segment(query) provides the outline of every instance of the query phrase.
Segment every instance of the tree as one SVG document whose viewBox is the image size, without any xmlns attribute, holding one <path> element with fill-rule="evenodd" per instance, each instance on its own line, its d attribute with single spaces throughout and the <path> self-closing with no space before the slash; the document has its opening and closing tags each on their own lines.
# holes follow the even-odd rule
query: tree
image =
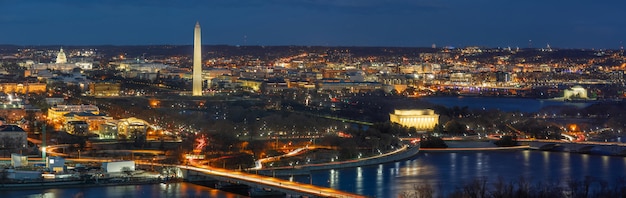
<svg viewBox="0 0 626 198">
<path fill-rule="evenodd" d="M 433 130 L 433 133 L 438 134 L 443 134 L 445 131 L 443 125 L 440 124 L 436 124 Z"/>
<path fill-rule="evenodd" d="M 429 137 L 422 138 L 422 140 L 420 143 L 420 147 L 425 148 L 445 148 L 449 147 L 447 145 L 441 138 L 432 136 L 427 136 Z"/>
<path fill-rule="evenodd" d="M 261 152 L 266 148 L 268 148 L 265 141 L 257 140 L 253 140 L 252 142 L 251 140 L 247 146 L 251 151 L 256 159 L 259 159 L 260 157 Z"/>
<path fill-rule="evenodd" d="M 343 160 L 345 160 L 352 159 L 358 155 L 358 148 L 357 150 L 358 144 L 353 140 L 355 139 L 344 139 L 340 145 L 339 154 L 339 158 Z"/>
<path fill-rule="evenodd" d="M 132 169 L 129 167 L 122 167 L 121 172 L 123 172 L 127 174 L 128 175 L 132 175 Z"/>
<path fill-rule="evenodd" d="M 503 147 L 512 146 L 516 146 L 517 144 L 517 137 L 515 136 L 505 135 L 507 136 L 502 136 L 502 138 L 494 143 L 495 145 Z"/>
<path fill-rule="evenodd" d="M 131 132 L 133 139 L 133 145 L 137 148 L 143 148 L 145 145 L 147 141 L 146 138 L 146 134 L 143 132 L 137 129 L 136 129 Z"/>
<path fill-rule="evenodd" d="M 461 134 L 466 132 L 467 128 L 465 124 L 463 124 L 456 120 L 451 120 L 445 124 L 445 130 L 446 130 L 448 134 Z"/>
</svg>

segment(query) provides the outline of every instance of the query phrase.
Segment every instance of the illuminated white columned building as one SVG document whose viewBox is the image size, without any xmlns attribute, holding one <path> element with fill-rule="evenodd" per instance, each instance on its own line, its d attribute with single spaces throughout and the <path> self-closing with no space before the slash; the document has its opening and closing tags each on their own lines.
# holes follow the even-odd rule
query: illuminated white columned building
<svg viewBox="0 0 626 198">
<path fill-rule="evenodd" d="M 397 123 L 403 126 L 408 127 L 415 127 L 419 131 L 428 131 L 433 130 L 436 124 L 438 123 L 439 115 L 434 113 L 434 110 L 428 109 L 415 109 L 407 110 L 409 109 L 401 110 L 397 109 L 393 111 L 395 112 L 390 114 L 390 122 Z"/>
<path fill-rule="evenodd" d="M 202 63 L 201 45 L 202 47 L 201 40 L 201 28 L 199 24 L 199 22 L 197 22 L 194 29 L 194 43 L 193 66 L 192 80 L 193 80 L 192 96 L 201 96 L 202 94 L 202 68 L 201 61 Z"/>
<path fill-rule="evenodd" d="M 577 99 L 584 100 L 589 99 L 588 97 L 587 90 L 582 87 L 578 85 L 574 86 L 574 87 L 567 89 L 564 90 L 564 100 L 573 100 Z"/>
</svg>

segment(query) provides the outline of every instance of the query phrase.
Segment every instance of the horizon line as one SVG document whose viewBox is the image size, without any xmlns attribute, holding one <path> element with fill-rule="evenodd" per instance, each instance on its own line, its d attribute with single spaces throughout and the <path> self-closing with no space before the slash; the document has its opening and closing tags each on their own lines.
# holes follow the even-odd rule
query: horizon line
<svg viewBox="0 0 626 198">
<path fill-rule="evenodd" d="M 449 46 L 439 47 L 434 48 L 431 46 L 386 46 L 364 45 L 298 45 L 294 44 L 288 45 L 244 45 L 222 44 L 202 44 L 202 46 L 221 46 L 244 47 L 326 47 L 335 48 L 339 47 L 350 48 L 354 47 L 375 48 L 417 48 L 440 49 L 446 49 L 444 48 L 452 49 L 472 47 L 477 47 L 487 49 L 503 49 L 507 48 L 516 49 L 516 48 L 523 49 L 547 49 L 544 47 L 509 47 L 511 46 L 503 47 L 495 47 L 475 45 L 470 45 L 458 47 L 453 46 Z M 26 45 L 18 44 L 0 44 L 0 46 L 33 47 L 84 47 L 107 46 L 121 47 L 128 46 L 193 46 L 193 44 L 81 44 L 77 45 L 55 44 L 24 44 Z M 623 50 L 623 47 L 615 48 L 568 48 L 550 47 L 550 49 L 565 50 Z"/>
</svg>

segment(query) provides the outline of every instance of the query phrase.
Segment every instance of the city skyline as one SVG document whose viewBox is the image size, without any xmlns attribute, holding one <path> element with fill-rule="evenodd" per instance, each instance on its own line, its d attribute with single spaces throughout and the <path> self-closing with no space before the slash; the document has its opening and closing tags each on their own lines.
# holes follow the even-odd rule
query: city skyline
<svg viewBox="0 0 626 198">
<path fill-rule="evenodd" d="M 0 44 L 33 45 L 157 45 L 165 44 L 182 45 L 192 44 L 189 27 L 197 21 L 205 25 L 207 35 L 212 35 L 202 44 L 251 45 L 373 46 L 429 47 L 433 44 L 439 47 L 448 46 L 460 47 L 467 46 L 506 47 L 544 47 L 548 44 L 554 48 L 604 48 L 617 49 L 623 46 L 623 39 L 626 32 L 626 22 L 620 19 L 620 10 L 626 3 L 619 1 L 608 1 L 601 4 L 587 1 L 553 2 L 528 1 L 520 2 L 502 2 L 491 0 L 466 2 L 423 0 L 418 1 L 398 0 L 382 1 L 368 0 L 364 1 L 342 0 L 335 1 L 321 0 L 301 0 L 293 1 L 277 0 L 257 2 L 242 1 L 189 1 L 185 3 L 175 3 L 167 1 L 122 1 L 88 2 L 65 0 L 56 2 L 38 1 L 25 2 L 5 0 L 0 2 L 0 24 L 4 31 L 0 32 Z"/>
</svg>

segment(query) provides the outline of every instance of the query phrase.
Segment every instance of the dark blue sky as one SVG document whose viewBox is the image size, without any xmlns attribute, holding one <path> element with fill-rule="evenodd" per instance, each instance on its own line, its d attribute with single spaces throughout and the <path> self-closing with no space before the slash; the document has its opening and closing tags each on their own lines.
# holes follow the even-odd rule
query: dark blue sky
<svg viewBox="0 0 626 198">
<path fill-rule="evenodd" d="M 543 47 L 547 44 L 557 48 L 619 48 L 626 37 L 626 0 L 605 0 L 601 1 L 579 0 L 558 1 L 552 0 L 325 0 L 94 0 L 0 0 L 0 44 L 37 45 L 84 45 L 103 44 L 126 45 L 171 44 L 192 44 L 193 27 L 197 20 L 203 27 L 203 44 L 254 45 L 388 46 L 430 47 L 434 42 L 438 46 L 449 46 L 528 47 L 531 39 L 533 47 Z"/>
</svg>

